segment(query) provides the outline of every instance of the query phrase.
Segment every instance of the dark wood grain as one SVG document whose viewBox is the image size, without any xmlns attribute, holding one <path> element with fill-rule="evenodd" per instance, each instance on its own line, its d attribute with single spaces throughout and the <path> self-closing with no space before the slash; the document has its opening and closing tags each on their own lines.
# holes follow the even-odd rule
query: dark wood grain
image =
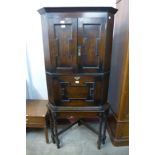
<svg viewBox="0 0 155 155">
<path fill-rule="evenodd" d="M 75 71 L 77 66 L 77 58 L 76 54 L 77 50 L 77 18 L 64 18 L 58 17 L 60 18 L 48 18 L 48 24 L 49 40 L 50 54 L 51 60 L 50 60 L 52 68 L 51 72 L 71 72 L 71 73 Z"/>
<path fill-rule="evenodd" d="M 105 41 L 106 35 L 107 15 L 106 15 L 101 18 L 78 18 L 78 48 L 80 48 L 78 52 L 78 62 L 79 72 L 103 72 L 103 58 L 105 54 L 105 49 L 106 45 Z"/>
<path fill-rule="evenodd" d="M 65 105 L 72 106 L 90 106 L 101 105 L 105 103 L 107 99 L 108 80 L 108 76 L 76 76 L 77 75 L 69 76 L 71 75 L 65 76 L 67 75 L 61 76 L 60 75 L 58 76 L 53 78 L 52 76 L 47 76 L 49 99 L 52 104 L 52 101 L 55 105 L 60 106 L 58 105 L 65 106 Z M 74 79 L 77 77 L 80 79 L 78 80 Z M 78 81 L 78 83 L 75 82 Z"/>
<path fill-rule="evenodd" d="M 107 100 L 108 84 L 109 75 L 110 67 L 111 52 L 113 25 L 114 16 L 110 11 L 106 10 L 108 8 L 100 8 L 102 11 L 90 9 L 89 13 L 86 7 L 87 11 L 83 11 L 79 9 L 80 13 L 78 12 L 71 13 L 67 11 L 62 13 L 62 8 L 52 11 L 52 7 L 46 16 L 42 15 L 43 38 L 44 42 L 45 66 L 47 74 L 48 73 L 46 77 L 47 81 L 48 93 L 49 99 L 51 103 L 57 106 L 63 105 L 70 106 L 90 106 L 101 105 L 105 104 Z M 77 76 L 81 79 L 76 81 L 80 83 L 75 84 L 76 80 L 73 78 Z M 49 10 L 49 8 L 44 10 L 44 11 Z"/>
<path fill-rule="evenodd" d="M 45 7 L 40 9 L 37 11 L 41 14 L 49 13 L 54 12 L 79 12 L 77 11 L 86 12 L 112 12 L 110 13 L 115 14 L 117 11 L 117 9 L 110 7 Z"/>
<path fill-rule="evenodd" d="M 114 18 L 114 14 L 117 10 L 117 9 L 106 7 L 86 7 L 84 8 L 79 7 L 75 8 L 45 8 L 38 10 L 42 16 L 43 38 L 44 46 L 45 64 L 48 93 L 49 100 L 53 105 L 58 106 L 89 106 L 104 105 L 107 100 L 108 88 L 110 65 L 112 44 L 113 24 Z M 80 77 L 80 80 L 75 80 L 74 77 Z"/>
<path fill-rule="evenodd" d="M 57 148 L 60 148 L 59 134 L 62 133 L 71 127 L 65 129 L 60 132 L 57 129 L 57 119 L 65 117 L 69 119 L 74 118 L 78 119 L 87 118 L 94 118 L 99 117 L 99 124 L 98 141 L 97 145 L 100 150 L 101 143 L 105 143 L 106 124 L 105 122 L 103 128 L 103 118 L 106 123 L 109 106 L 107 104 L 107 100 L 110 68 L 112 45 L 113 26 L 114 16 L 117 10 L 110 7 L 64 7 L 52 8 L 47 7 L 38 10 L 42 17 L 43 40 L 44 46 L 44 52 L 46 75 L 48 94 L 48 98 L 49 102 L 48 107 L 50 113 L 52 125 L 51 130 L 53 134 L 53 142 L 56 142 Z"/>
<path fill-rule="evenodd" d="M 92 12 L 85 12 L 87 11 L 71 13 L 67 12 L 59 13 L 61 12 L 51 12 L 45 16 L 43 13 L 42 17 L 43 37 L 44 46 L 45 66 L 47 72 L 56 73 L 64 73 L 62 74 L 71 73 L 102 73 L 110 71 L 111 50 L 112 44 L 113 17 L 114 15 L 103 10 L 103 12 L 96 11 Z"/>
</svg>

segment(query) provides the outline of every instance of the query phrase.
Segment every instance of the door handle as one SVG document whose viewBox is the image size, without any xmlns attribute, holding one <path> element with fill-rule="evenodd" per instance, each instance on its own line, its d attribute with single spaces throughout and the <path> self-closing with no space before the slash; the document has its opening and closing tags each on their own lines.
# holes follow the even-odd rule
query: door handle
<svg viewBox="0 0 155 155">
<path fill-rule="evenodd" d="M 78 46 L 78 56 L 81 56 L 81 46 Z"/>
</svg>

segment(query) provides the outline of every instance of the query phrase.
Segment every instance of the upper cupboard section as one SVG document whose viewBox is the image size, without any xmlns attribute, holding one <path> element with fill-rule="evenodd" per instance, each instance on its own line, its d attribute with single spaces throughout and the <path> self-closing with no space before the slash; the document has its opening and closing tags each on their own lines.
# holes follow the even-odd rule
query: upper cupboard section
<svg viewBox="0 0 155 155">
<path fill-rule="evenodd" d="M 60 12 L 49 12 L 48 13 L 40 12 L 42 15 L 43 40 L 44 44 L 44 49 L 45 63 L 46 71 L 53 73 L 102 73 L 109 70 L 111 53 L 111 47 L 113 24 L 113 14 L 110 12 Z"/>
</svg>

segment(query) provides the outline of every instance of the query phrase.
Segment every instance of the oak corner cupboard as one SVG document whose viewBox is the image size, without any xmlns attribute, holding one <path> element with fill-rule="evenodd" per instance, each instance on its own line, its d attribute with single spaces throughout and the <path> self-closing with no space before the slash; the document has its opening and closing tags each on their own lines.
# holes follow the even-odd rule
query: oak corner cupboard
<svg viewBox="0 0 155 155">
<path fill-rule="evenodd" d="M 69 112 L 64 113 L 66 117 L 73 116 L 78 118 L 87 117 L 94 117 L 97 112 L 101 111 L 106 103 L 107 99 L 110 68 L 111 58 L 112 44 L 113 28 L 114 14 L 116 13 L 117 9 L 110 7 L 46 7 L 39 10 L 38 11 L 41 15 L 43 37 L 44 53 L 45 64 L 48 94 L 49 103 L 53 108 L 66 111 L 67 107 Z M 85 109 L 89 110 L 84 113 L 80 112 Z M 77 112 L 72 112 L 75 110 Z M 59 112 L 59 117 L 61 114 Z M 92 113 L 96 111 L 96 113 Z M 58 141 L 57 136 L 56 139 Z"/>
</svg>

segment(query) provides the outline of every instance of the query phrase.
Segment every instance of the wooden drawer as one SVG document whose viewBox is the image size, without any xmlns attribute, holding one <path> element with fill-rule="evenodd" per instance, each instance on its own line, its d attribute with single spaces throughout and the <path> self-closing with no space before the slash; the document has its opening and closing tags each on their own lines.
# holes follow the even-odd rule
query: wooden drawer
<svg viewBox="0 0 155 155">
<path fill-rule="evenodd" d="M 40 117 L 30 116 L 26 116 L 26 126 L 29 127 L 44 127 L 46 125 L 45 121 L 45 117 Z"/>
<path fill-rule="evenodd" d="M 65 106 L 95 106 L 101 104 L 102 104 L 106 101 L 107 93 L 107 76 L 103 77 L 105 76 L 99 75 L 101 76 L 83 75 L 61 75 L 57 76 L 47 76 L 48 80 L 47 79 L 48 85 L 48 89 L 49 99 L 52 101 L 53 98 L 57 106 L 61 105 Z"/>
</svg>

